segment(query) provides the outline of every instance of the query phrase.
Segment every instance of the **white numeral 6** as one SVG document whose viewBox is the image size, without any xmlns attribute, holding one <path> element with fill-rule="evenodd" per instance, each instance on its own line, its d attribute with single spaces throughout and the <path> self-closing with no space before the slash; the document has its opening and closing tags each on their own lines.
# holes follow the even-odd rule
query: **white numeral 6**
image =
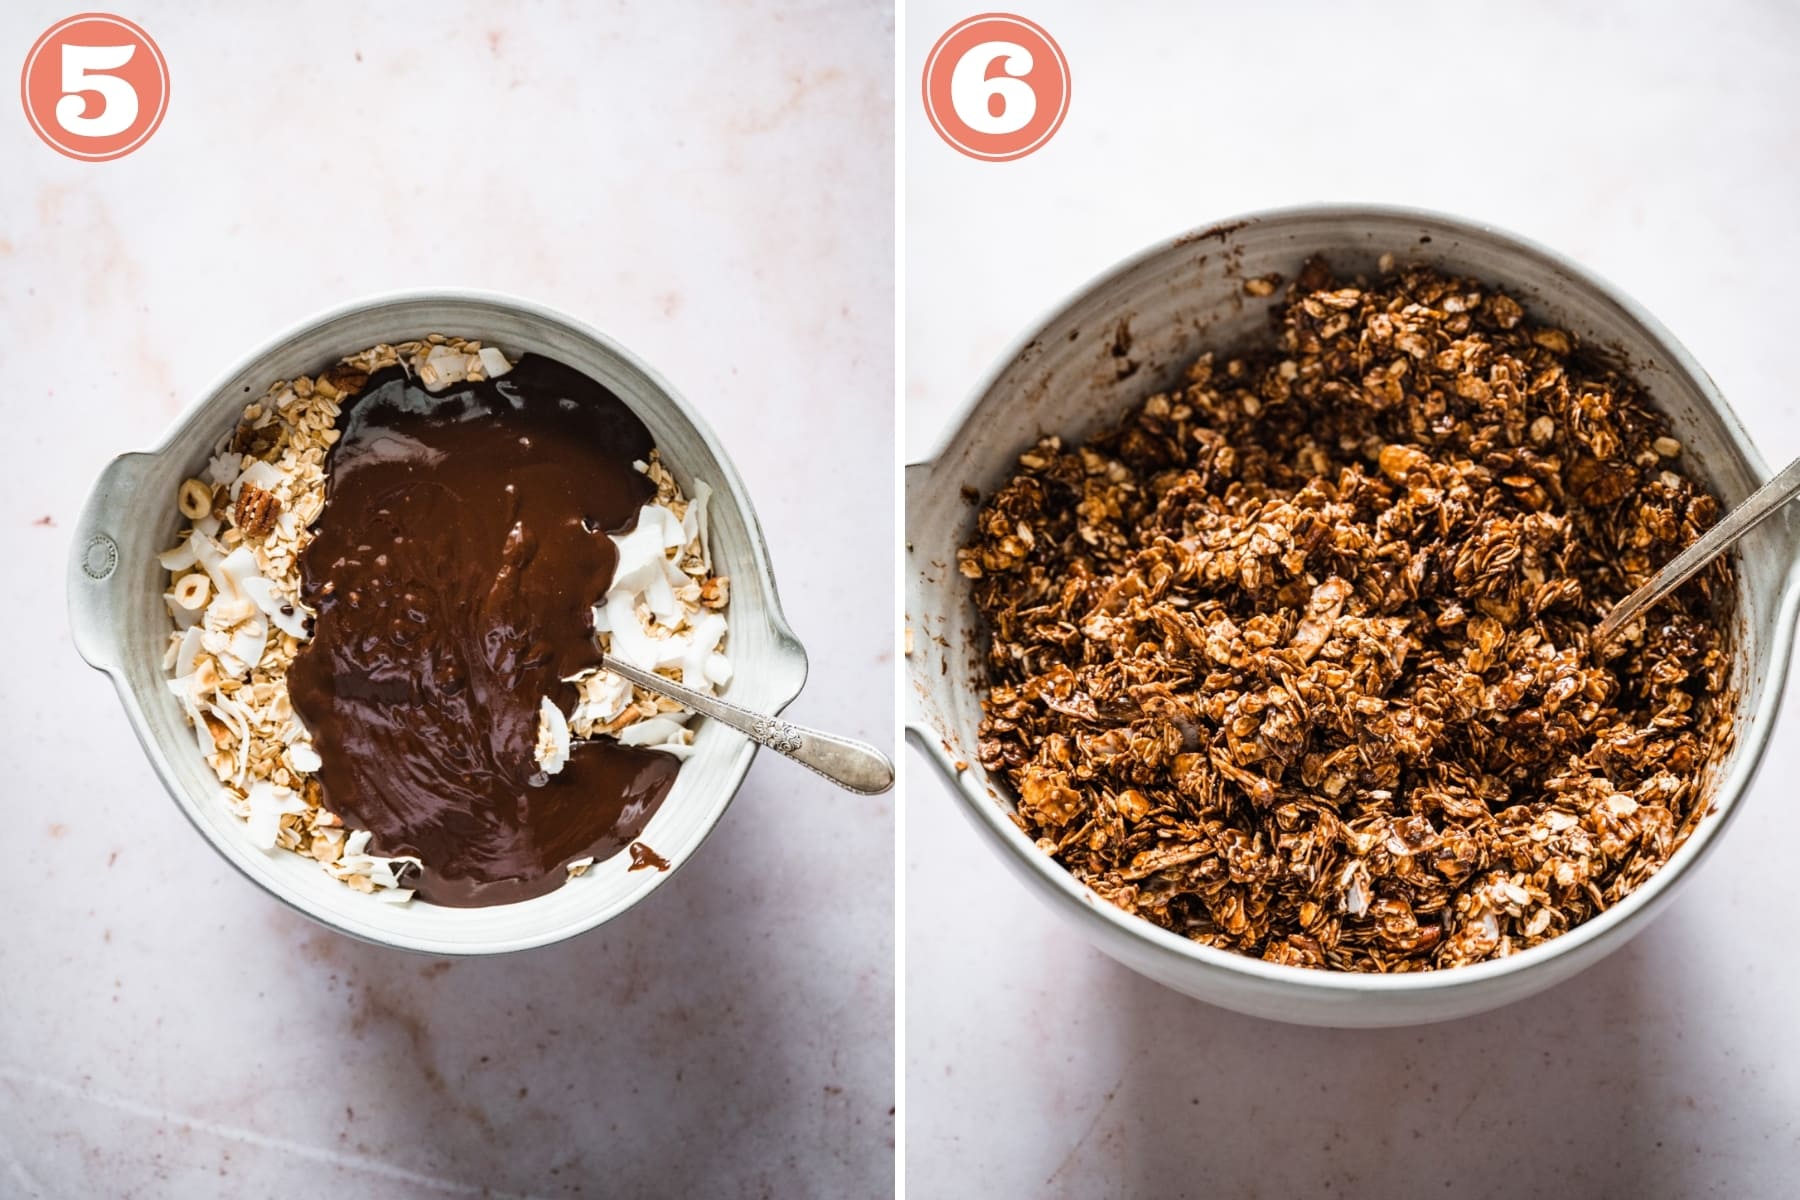
<svg viewBox="0 0 1800 1200">
<path fill-rule="evenodd" d="M 121 78 L 101 73 L 123 67 L 136 54 L 136 45 L 108 46 L 63 45 L 61 83 L 64 95 L 57 101 L 54 111 L 57 123 L 69 134 L 84 137 L 106 137 L 123 132 L 135 122 L 139 111 L 139 95 L 129 82 Z M 86 106 L 82 93 L 99 93 L 103 105 L 99 114 L 90 117 L 82 115 Z"/>
<path fill-rule="evenodd" d="M 1031 86 L 1021 78 L 1031 72 L 1034 60 L 1030 51 L 1019 44 L 1003 41 L 988 41 L 972 46 L 956 63 L 950 80 L 950 100 L 956 116 L 971 129 L 979 133 L 999 135 L 1015 132 L 1029 124 L 1036 112 L 1037 98 Z M 991 78 L 985 76 L 993 61 L 1002 58 L 1004 74 Z M 990 108 L 991 98 L 998 96 L 1002 102 L 997 115 Z"/>
</svg>

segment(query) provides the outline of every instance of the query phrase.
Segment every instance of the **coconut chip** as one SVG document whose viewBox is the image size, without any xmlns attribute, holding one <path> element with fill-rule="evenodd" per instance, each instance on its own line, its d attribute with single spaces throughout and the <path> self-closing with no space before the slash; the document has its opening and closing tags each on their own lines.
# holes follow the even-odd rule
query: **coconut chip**
<svg viewBox="0 0 1800 1200">
<path fill-rule="evenodd" d="M 539 732 L 535 752 L 536 759 L 548 774 L 558 774 L 568 761 L 570 750 L 570 731 L 568 723 L 560 710 L 547 696 L 541 701 Z"/>
<path fill-rule="evenodd" d="M 723 648 L 729 625 L 722 611 L 729 581 L 712 574 L 706 508 L 713 489 L 696 480 L 693 500 L 687 500 L 654 451 L 648 461 L 633 464 L 657 485 L 657 498 L 642 507 L 630 533 L 612 536 L 618 552 L 612 583 L 593 608 L 594 627 L 605 654 L 709 694 L 729 683 L 733 671 Z M 542 702 L 537 761 L 553 774 L 567 758 L 556 758 L 555 721 L 578 737 L 613 736 L 623 744 L 655 748 L 685 759 L 692 754 L 693 731 L 686 726 L 692 713 L 601 668 L 570 677 L 578 692 L 578 703 L 566 717 L 548 697 Z"/>
</svg>

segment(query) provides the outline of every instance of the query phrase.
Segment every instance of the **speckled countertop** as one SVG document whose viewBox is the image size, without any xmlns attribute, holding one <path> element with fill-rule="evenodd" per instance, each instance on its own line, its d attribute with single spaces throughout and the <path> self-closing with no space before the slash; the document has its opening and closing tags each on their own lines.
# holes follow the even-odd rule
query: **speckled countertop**
<svg viewBox="0 0 1800 1200">
<path fill-rule="evenodd" d="M 173 102 L 160 132 L 134 156 L 100 166 L 68 162 L 38 143 L 16 108 L 0 122 L 0 418 L 0 613 L 11 636 L 0 696 L 9 759 L 0 804 L 11 850 L 0 896 L 0 1196 L 432 1196 L 437 1194 L 884 1196 L 892 1184 L 892 798 L 856 799 L 765 753 L 708 845 L 671 885 L 606 929 L 557 947 L 496 961 L 434 962 L 358 944 L 314 926 L 254 890 L 196 837 L 148 770 L 105 680 L 76 659 L 61 616 L 66 532 L 106 458 L 156 441 L 179 409 L 249 346 L 310 313 L 362 292 L 441 283 L 510 290 L 557 306 L 617 336 L 672 379 L 723 437 L 758 504 L 792 624 L 811 651 L 814 675 L 791 715 L 890 743 L 892 551 L 892 15 L 886 5 L 529 5 L 503 22 L 484 4 L 332 4 L 295 14 L 255 5 L 131 9 L 169 58 Z M 31 0 L 0 12 L 0 62 L 17 64 L 41 30 L 75 10 Z"/>
<path fill-rule="evenodd" d="M 1058 38 L 1073 71 L 1072 109 L 1056 139 L 1030 158 L 998 166 L 968 161 L 942 145 L 907 98 L 907 446 L 925 454 L 971 387 L 1011 340 L 1095 272 L 1160 237 L 1247 209 L 1334 198 L 1394 202 L 1461 212 L 1541 239 L 1612 279 L 1660 317 L 1713 374 L 1772 464 L 1800 453 L 1787 287 L 1800 253 L 1799 11 L 1748 2 L 1694 8 L 1672 4 L 1098 5 L 1046 0 L 1021 10 Z M 1758 782 L 1730 836 L 1669 913 L 1624 951 L 1562 988 L 1491 1015 L 1420 1030 L 1341 1032 L 1284 1027 L 1216 1010 L 1159 988 L 1092 950 L 1006 874 L 914 754 L 907 796 L 907 1185 L 913 1195 L 939 1197 L 1488 1196 L 1791 1197 L 1800 1160 L 1800 1041 L 1791 878 L 1800 822 L 1791 794 L 1800 763 L 1792 694 Z M 924 0 L 906 8 L 906 80 L 916 80 L 932 41 L 971 8 Z"/>
</svg>

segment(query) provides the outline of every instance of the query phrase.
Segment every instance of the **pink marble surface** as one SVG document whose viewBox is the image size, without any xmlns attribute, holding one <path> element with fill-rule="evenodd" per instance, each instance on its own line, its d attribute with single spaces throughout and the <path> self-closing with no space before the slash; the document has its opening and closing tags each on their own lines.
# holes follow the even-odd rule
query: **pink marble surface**
<svg viewBox="0 0 1800 1200">
<path fill-rule="evenodd" d="M 765 753 L 711 841 L 673 884 L 612 925 L 572 943 L 499 961 L 435 962 L 351 943 L 279 907 L 230 871 L 191 831 L 145 766 L 104 680 L 76 659 L 61 619 L 65 539 L 92 478 L 111 454 L 153 443 L 183 405 L 251 343 L 342 298 L 400 286 L 456 284 L 521 292 L 610 331 L 655 364 L 707 415 L 746 478 L 767 532 L 791 622 L 812 651 L 813 678 L 791 714 L 891 745 L 893 255 L 892 14 L 886 5 L 537 4 L 533 6 L 329 3 L 298 10 L 222 4 L 131 9 L 169 58 L 173 100 L 164 126 L 141 152 L 103 166 L 71 163 L 38 144 L 16 109 L 0 131 L 0 359 L 7 383 L 0 486 L 0 612 L 12 641 L 0 689 L 9 760 L 0 806 L 15 862 L 0 884 L 0 1194 L 8 1197 L 429 1195 L 886 1195 L 892 1183 L 892 798 L 856 799 Z M 0 9 L 0 58 L 17 63 L 41 30 L 74 10 L 30 0 Z"/>
<path fill-rule="evenodd" d="M 1773 464 L 1800 453 L 1787 318 L 1800 212 L 1800 14 L 1783 6 L 1638 4 L 1102 5 L 1048 0 L 1020 10 L 1058 38 L 1074 73 L 1071 112 L 1054 141 L 1029 159 L 997 166 L 969 161 L 942 145 L 906 97 L 906 448 L 922 455 L 994 357 L 1059 299 L 1120 257 L 1166 235 L 1252 208 L 1326 199 L 1378 200 L 1459 211 L 1539 238 L 1614 280 L 1664 320 L 1711 371 Z M 1005 874 L 915 755 L 907 792 L 907 1188 L 923 1196 L 1793 1196 L 1800 1159 L 1800 1060 L 1790 879 L 1800 819 L 1791 797 L 1800 769 L 1791 694 L 1758 783 L 1731 835 L 1670 912 L 1623 953 L 1552 993 L 1484 1017 L 1420 1030 L 1341 1032 L 1289 1028 L 1210 1009 L 1141 979 L 1091 950 Z M 971 8 L 923 0 L 906 7 L 904 80 L 911 88 L 933 41 Z"/>
</svg>

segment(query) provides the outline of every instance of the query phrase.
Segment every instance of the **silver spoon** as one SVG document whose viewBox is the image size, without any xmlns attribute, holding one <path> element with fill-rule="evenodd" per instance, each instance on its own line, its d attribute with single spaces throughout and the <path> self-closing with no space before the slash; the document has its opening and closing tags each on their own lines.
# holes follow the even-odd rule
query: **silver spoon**
<svg viewBox="0 0 1800 1200">
<path fill-rule="evenodd" d="M 871 745 L 766 716 L 688 688 L 607 655 L 601 667 L 634 684 L 742 732 L 757 743 L 786 756 L 848 790 L 869 796 L 890 791 L 894 781 L 894 765 L 884 754 Z"/>
<path fill-rule="evenodd" d="M 1758 525 L 1800 493 L 1800 460 L 1796 460 L 1745 499 L 1704 534 L 1666 564 L 1645 583 L 1617 604 L 1594 631 L 1593 644 L 1596 649 L 1611 639 L 1623 626 L 1692 577 Z"/>
</svg>

